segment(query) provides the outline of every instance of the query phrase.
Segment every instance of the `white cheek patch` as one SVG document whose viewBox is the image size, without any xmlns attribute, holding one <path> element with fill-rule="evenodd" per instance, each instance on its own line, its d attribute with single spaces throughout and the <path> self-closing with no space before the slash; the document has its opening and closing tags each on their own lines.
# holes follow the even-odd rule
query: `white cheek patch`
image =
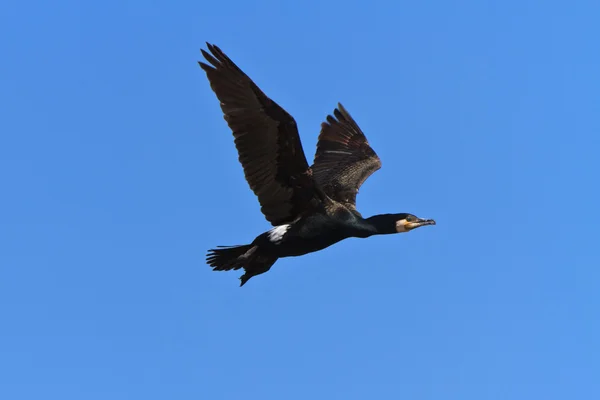
<svg viewBox="0 0 600 400">
<path fill-rule="evenodd" d="M 269 240 L 274 243 L 276 243 L 280 242 L 285 234 L 289 229 L 291 225 L 290 224 L 287 224 L 283 225 L 277 226 L 271 229 L 268 233 Z"/>
<path fill-rule="evenodd" d="M 400 233 L 407 232 L 406 225 L 405 225 L 407 221 L 405 220 L 407 219 L 403 219 L 396 222 L 396 229 L 398 233 Z"/>
</svg>

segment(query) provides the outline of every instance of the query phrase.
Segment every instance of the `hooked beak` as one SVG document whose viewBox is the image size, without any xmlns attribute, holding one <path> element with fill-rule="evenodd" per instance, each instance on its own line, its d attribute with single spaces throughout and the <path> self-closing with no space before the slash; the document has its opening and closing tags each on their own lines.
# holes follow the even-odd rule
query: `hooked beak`
<svg viewBox="0 0 600 400">
<path fill-rule="evenodd" d="M 411 222 L 406 222 L 405 226 L 407 230 L 411 230 L 420 227 L 428 225 L 436 225 L 436 224 L 435 220 L 431 219 L 417 219 L 417 221 Z"/>
</svg>

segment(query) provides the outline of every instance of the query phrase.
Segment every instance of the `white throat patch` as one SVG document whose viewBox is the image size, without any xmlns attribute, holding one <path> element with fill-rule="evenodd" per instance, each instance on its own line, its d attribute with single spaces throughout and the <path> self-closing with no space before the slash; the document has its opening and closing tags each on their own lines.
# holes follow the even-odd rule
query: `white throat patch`
<svg viewBox="0 0 600 400">
<path fill-rule="evenodd" d="M 287 231 L 288 231 L 291 226 L 290 224 L 287 224 L 283 225 L 277 226 L 271 229 L 268 233 L 269 240 L 274 243 L 276 243 L 280 242 Z"/>
</svg>

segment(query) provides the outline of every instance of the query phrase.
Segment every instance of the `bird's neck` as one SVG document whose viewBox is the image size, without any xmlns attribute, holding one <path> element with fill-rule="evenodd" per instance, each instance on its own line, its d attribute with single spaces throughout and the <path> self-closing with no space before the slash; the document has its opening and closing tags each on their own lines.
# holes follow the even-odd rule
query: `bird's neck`
<svg viewBox="0 0 600 400">
<path fill-rule="evenodd" d="M 396 220 L 395 216 L 392 214 L 380 214 L 364 219 L 365 225 L 367 228 L 367 230 L 370 234 L 367 236 L 387 234 L 392 234 L 397 233 L 395 224 Z"/>
</svg>

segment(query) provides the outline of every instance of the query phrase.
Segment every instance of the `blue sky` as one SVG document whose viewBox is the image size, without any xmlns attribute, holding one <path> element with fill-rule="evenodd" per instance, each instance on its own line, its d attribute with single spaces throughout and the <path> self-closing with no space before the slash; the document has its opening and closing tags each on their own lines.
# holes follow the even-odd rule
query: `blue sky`
<svg viewBox="0 0 600 400">
<path fill-rule="evenodd" d="M 180 2 L 176 1 L 3 2 L 0 8 L 1 77 L 0 82 L 0 399 L 368 399 L 600 399 L 600 258 L 598 254 L 598 145 L 600 97 L 599 3 L 595 1 L 433 1 Z M 205 41 L 216 43 L 297 120 L 307 156 L 312 160 L 320 123 L 340 100 L 355 117 L 384 164 L 366 183 L 357 201 L 362 214 L 408 212 L 437 219 L 438 225 L 402 235 L 348 240 L 319 253 L 279 261 L 272 270 L 239 289 L 238 272 L 214 273 L 203 263 L 206 250 L 214 246 L 246 243 L 269 227 L 243 177 L 231 136 L 204 75 L 196 64 Z"/>
</svg>

